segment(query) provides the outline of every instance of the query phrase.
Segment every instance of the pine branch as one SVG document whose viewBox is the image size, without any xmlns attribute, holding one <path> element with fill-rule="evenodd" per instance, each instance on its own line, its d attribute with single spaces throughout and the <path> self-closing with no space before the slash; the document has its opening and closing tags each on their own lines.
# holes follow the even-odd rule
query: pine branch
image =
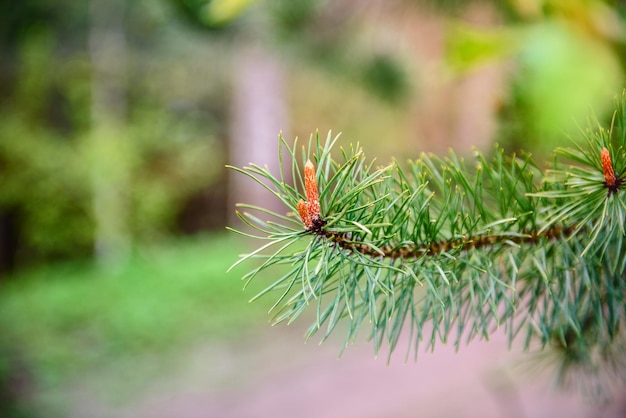
<svg viewBox="0 0 626 418">
<path fill-rule="evenodd" d="M 346 345 L 352 342 L 363 325 L 369 328 L 376 353 L 385 343 L 393 353 L 403 331 L 412 338 L 407 355 L 424 341 L 430 346 L 451 340 L 457 346 L 476 337 L 488 339 L 493 331 L 502 327 L 511 341 L 522 334 L 526 349 L 535 341 L 561 350 L 586 368 L 594 358 L 592 351 L 609 352 L 615 344 L 626 312 L 626 284 L 623 277 L 626 266 L 625 230 L 626 194 L 622 191 L 626 165 L 626 117 L 622 98 L 610 128 L 583 132 L 583 141 L 572 148 L 558 150 L 559 162 L 543 173 L 528 155 L 507 157 L 498 147 L 490 159 L 477 152 L 472 166 L 451 152 L 445 159 L 425 154 L 405 165 L 397 162 L 378 168 L 366 160 L 359 146 L 341 149 L 341 156 L 335 160 L 332 153 L 338 138 L 312 139 L 299 157 L 296 143 L 291 149 L 283 138 L 280 142 L 291 158 L 291 176 L 287 180 L 283 166 L 277 179 L 263 167 L 231 168 L 258 181 L 286 205 L 287 216 L 240 204 L 241 208 L 258 210 L 276 220 L 265 220 L 248 212 L 238 214 L 243 221 L 261 234 L 255 237 L 268 243 L 238 260 L 259 259 L 261 264 L 243 277 L 250 282 L 261 272 L 275 266 L 282 276 L 260 293 L 279 292 L 272 310 L 275 322 L 295 320 L 309 305 L 317 312 L 316 320 L 308 332 L 308 337 L 321 331 L 325 340 L 341 322 L 347 324 Z M 304 164 L 303 176 L 297 162 Z"/>
</svg>

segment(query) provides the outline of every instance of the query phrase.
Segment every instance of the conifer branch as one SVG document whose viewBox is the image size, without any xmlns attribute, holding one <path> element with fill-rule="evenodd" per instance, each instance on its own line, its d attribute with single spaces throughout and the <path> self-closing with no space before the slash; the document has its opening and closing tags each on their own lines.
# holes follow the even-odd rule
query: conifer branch
<svg viewBox="0 0 626 418">
<path fill-rule="evenodd" d="M 626 315 L 626 254 L 624 221 L 626 217 L 626 195 L 623 191 L 626 169 L 626 116 L 622 97 L 610 128 L 584 132 L 582 141 L 570 148 L 558 150 L 559 162 L 543 173 L 528 155 L 507 157 L 499 147 L 489 159 L 475 151 L 475 164 L 468 167 L 465 161 L 451 152 L 446 159 L 424 154 L 414 161 L 375 168 L 373 161 L 367 162 L 359 146 L 342 149 L 338 158 L 333 151 L 338 138 L 312 139 L 300 155 L 281 138 L 280 145 L 289 153 L 291 176 L 287 180 L 283 166 L 277 179 L 267 169 L 255 165 L 235 170 L 258 181 L 286 205 L 286 215 L 244 205 L 240 206 L 275 218 L 267 221 L 247 211 L 238 215 L 250 227 L 256 229 L 267 244 L 238 260 L 259 259 L 261 264 L 243 277 L 247 281 L 273 266 L 281 276 L 258 296 L 277 291 L 278 297 L 272 308 L 275 322 L 295 320 L 309 305 L 316 309 L 316 320 L 307 333 L 309 337 L 321 331 L 325 340 L 341 321 L 347 324 L 346 346 L 364 325 L 369 329 L 376 353 L 385 344 L 394 352 L 402 332 L 409 333 L 411 341 L 407 355 L 425 341 L 428 347 L 452 339 L 457 348 L 464 339 L 487 338 L 495 329 L 503 328 L 511 341 L 522 334 L 527 349 L 533 341 L 565 352 L 569 369 L 574 362 L 584 368 L 597 360 L 596 352 L 610 353 L 617 339 L 623 345 L 624 335 L 619 333 Z M 297 162 L 304 163 L 303 176 Z"/>
</svg>

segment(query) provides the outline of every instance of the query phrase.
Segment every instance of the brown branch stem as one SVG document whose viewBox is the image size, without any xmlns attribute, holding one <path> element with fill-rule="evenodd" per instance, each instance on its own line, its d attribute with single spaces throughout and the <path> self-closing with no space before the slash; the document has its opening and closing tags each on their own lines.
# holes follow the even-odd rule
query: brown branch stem
<svg viewBox="0 0 626 418">
<path fill-rule="evenodd" d="M 348 234 L 324 229 L 323 227 L 311 229 L 311 232 L 328 240 L 338 247 L 349 252 L 358 253 L 375 258 L 405 259 L 418 258 L 425 256 L 434 256 L 451 251 L 459 252 L 499 245 L 505 243 L 534 245 L 545 239 L 552 240 L 572 235 L 577 230 L 576 226 L 563 227 L 556 225 L 544 231 L 538 232 L 528 232 L 513 236 L 507 235 L 500 235 L 480 234 L 473 237 L 465 237 L 427 243 L 410 243 L 396 246 L 388 245 L 376 249 L 366 243 L 353 240 Z"/>
</svg>

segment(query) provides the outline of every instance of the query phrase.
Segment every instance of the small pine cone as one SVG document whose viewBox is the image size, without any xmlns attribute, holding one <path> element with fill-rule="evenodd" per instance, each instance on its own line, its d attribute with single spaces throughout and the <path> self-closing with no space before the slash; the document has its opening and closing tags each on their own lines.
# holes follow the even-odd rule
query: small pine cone
<svg viewBox="0 0 626 418">
<path fill-rule="evenodd" d="M 601 160 L 604 177 L 606 186 L 610 188 L 615 186 L 617 178 L 616 178 L 612 164 L 611 157 L 608 148 L 603 148 L 601 152 Z"/>
<path fill-rule="evenodd" d="M 308 202 L 319 201 L 319 195 L 317 183 L 316 178 L 316 173 L 315 168 L 312 162 L 308 160 L 304 168 L 304 173 L 305 189 L 306 197 Z"/>
<path fill-rule="evenodd" d="M 297 205 L 297 209 L 302 221 L 304 225 L 307 230 L 310 229 L 313 225 L 312 221 L 309 215 L 308 204 L 303 201 L 304 200 L 299 200 Z"/>
</svg>

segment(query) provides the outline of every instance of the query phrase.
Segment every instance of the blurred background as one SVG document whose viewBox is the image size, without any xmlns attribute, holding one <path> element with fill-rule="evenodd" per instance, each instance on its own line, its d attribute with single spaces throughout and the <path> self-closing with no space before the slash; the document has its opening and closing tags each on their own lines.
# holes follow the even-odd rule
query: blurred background
<svg viewBox="0 0 626 418">
<path fill-rule="evenodd" d="M 224 169 L 225 163 L 241 167 L 251 162 L 277 169 L 279 131 L 291 143 L 297 136 L 303 145 L 312 133 L 342 132 L 340 146 L 358 142 L 381 164 L 415 157 L 424 152 L 471 154 L 474 146 L 488 153 L 496 142 L 509 151 L 529 150 L 541 161 L 550 161 L 552 150 L 576 137 L 592 116 L 606 125 L 624 83 L 626 6 L 616 0 L 348 0 L 339 2 L 304 0 L 28 0 L 0 3 L 0 417 L 411 417 L 416 416 L 617 417 L 626 415 L 626 400 L 618 388 L 610 403 L 590 403 L 581 393 L 556 391 L 550 382 L 554 374 L 514 349 L 510 353 L 503 335 L 462 348 L 458 354 L 445 345 L 406 363 L 400 349 L 388 366 L 385 358 L 375 359 L 365 336 L 338 359 L 341 335 L 319 347 L 314 340 L 305 345 L 302 336 L 313 313 L 288 327 L 267 325 L 271 296 L 251 304 L 247 301 L 274 279 L 264 275 L 243 291 L 239 279 L 250 265 L 225 273 L 229 266 L 254 245 L 224 230 L 225 225 L 236 225 L 235 202 L 245 202 L 285 211 L 255 184 Z"/>
</svg>

